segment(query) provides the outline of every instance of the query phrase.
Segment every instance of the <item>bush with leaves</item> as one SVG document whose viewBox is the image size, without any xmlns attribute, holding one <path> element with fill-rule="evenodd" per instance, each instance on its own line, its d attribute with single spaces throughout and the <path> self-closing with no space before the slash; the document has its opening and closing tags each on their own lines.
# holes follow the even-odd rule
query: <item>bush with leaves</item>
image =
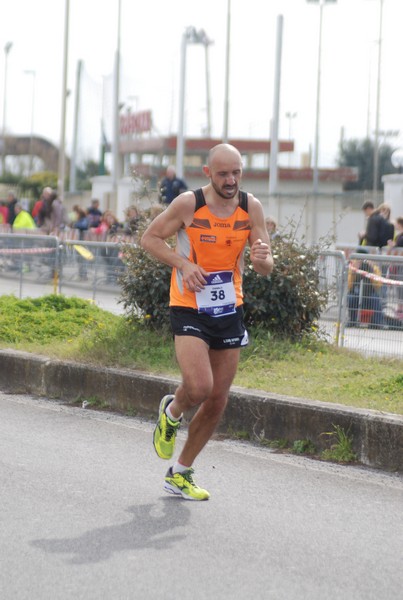
<svg viewBox="0 0 403 600">
<path fill-rule="evenodd" d="M 30 176 L 19 181 L 19 187 L 22 193 L 31 195 L 33 200 L 39 198 L 42 192 L 44 187 L 49 186 L 53 188 L 53 189 L 57 189 L 57 180 L 58 178 L 57 173 L 49 171 L 43 171 L 34 173 Z"/>
<path fill-rule="evenodd" d="M 273 240 L 272 249 L 275 265 L 272 274 L 268 277 L 262 277 L 255 272 L 249 260 L 249 247 L 246 251 L 246 266 L 243 280 L 245 321 L 248 326 L 255 326 L 296 340 L 307 333 L 311 333 L 315 324 L 319 318 L 322 309 L 326 302 L 325 294 L 319 290 L 319 281 L 316 263 L 319 251 L 318 247 L 306 247 L 298 244 L 291 235 Z"/>
<path fill-rule="evenodd" d="M 145 323 L 156 329 L 169 327 L 169 305 L 168 307 L 171 268 L 153 258 L 139 246 L 124 244 L 122 252 L 127 268 L 120 280 L 122 292 L 120 301 L 123 305 L 129 319 L 136 320 L 143 318 Z"/>
<path fill-rule="evenodd" d="M 256 273 L 251 265 L 249 247 L 245 251 L 244 298 L 245 322 L 248 327 L 258 328 L 293 339 L 298 339 L 308 333 L 312 333 L 326 300 L 325 296 L 319 290 L 316 260 L 320 249 L 300 246 L 291 235 L 273 241 L 272 246 L 275 266 L 272 274 L 267 278 Z M 169 311 L 168 304 L 171 268 L 157 261 L 141 248 L 127 245 L 123 249 L 127 270 L 121 280 L 122 292 L 121 301 L 129 318 L 137 320 L 141 318 L 149 325 L 157 329 L 169 326 Z"/>
</svg>

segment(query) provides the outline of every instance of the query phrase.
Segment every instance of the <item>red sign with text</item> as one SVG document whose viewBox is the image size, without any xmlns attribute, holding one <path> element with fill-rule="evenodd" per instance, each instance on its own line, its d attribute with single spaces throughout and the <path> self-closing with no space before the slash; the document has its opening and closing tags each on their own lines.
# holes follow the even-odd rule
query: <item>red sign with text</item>
<svg viewBox="0 0 403 600">
<path fill-rule="evenodd" d="M 151 115 L 151 111 L 139 111 L 141 112 L 129 113 L 120 116 L 120 135 L 136 134 L 151 131 L 152 121 Z"/>
</svg>

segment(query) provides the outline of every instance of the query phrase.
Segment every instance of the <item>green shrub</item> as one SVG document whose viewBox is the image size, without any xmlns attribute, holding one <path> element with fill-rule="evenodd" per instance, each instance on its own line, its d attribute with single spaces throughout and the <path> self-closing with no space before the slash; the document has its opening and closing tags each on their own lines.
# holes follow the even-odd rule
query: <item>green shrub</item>
<svg viewBox="0 0 403 600">
<path fill-rule="evenodd" d="M 134 320 L 143 319 L 144 323 L 156 329 L 169 327 L 169 295 L 171 268 L 159 262 L 138 246 L 124 245 L 123 250 L 124 259 L 127 264 L 127 269 L 120 280 L 121 290 L 121 302 L 129 319 Z"/>
<path fill-rule="evenodd" d="M 249 247 L 245 253 L 244 296 L 245 322 L 248 327 L 258 328 L 294 339 L 301 339 L 305 334 L 314 332 L 314 326 L 319 317 L 325 298 L 319 291 L 316 263 L 318 249 L 299 246 L 291 237 L 273 241 L 273 251 L 275 266 L 272 274 L 268 277 L 262 277 L 255 272 L 250 262 Z M 121 280 L 122 294 L 121 300 L 128 316 L 132 319 L 142 318 L 144 322 L 157 329 L 169 326 L 169 312 L 168 305 L 171 268 L 159 262 L 148 254 L 140 247 L 126 246 L 123 250 L 128 269 Z"/>
<path fill-rule="evenodd" d="M 319 291 L 319 282 L 316 261 L 320 249 L 313 247 L 305 247 L 297 244 L 291 237 L 276 239 L 272 242 L 272 249 L 275 265 L 272 274 L 268 277 L 262 277 L 255 272 L 249 260 L 249 248 L 246 252 L 246 265 L 244 277 L 244 299 L 245 321 L 248 326 L 258 327 L 279 335 L 297 339 L 308 333 L 312 333 L 313 328 L 319 317 L 326 300 L 324 293 Z"/>
<path fill-rule="evenodd" d="M 26 178 L 22 178 L 19 182 L 19 187 L 21 191 L 24 195 L 31 194 L 32 198 L 37 200 L 40 196 L 44 187 L 49 186 L 53 188 L 53 189 L 57 189 L 57 173 L 49 171 L 43 171 L 34 173 Z"/>
</svg>

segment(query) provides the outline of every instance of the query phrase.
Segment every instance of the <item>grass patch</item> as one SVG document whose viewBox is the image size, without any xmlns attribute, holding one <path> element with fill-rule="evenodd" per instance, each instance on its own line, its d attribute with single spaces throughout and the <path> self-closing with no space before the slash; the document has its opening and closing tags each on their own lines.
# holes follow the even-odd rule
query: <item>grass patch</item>
<svg viewBox="0 0 403 600">
<path fill-rule="evenodd" d="M 399 414 L 403 414 L 403 360 L 387 358 L 367 358 L 358 353 L 334 346 L 326 342 L 317 341 L 294 344 L 286 340 L 278 340 L 268 339 L 264 342 L 258 339 L 242 352 L 242 356 L 235 382 L 239 386 L 264 390 L 269 390 L 274 393 L 320 401 L 337 403 Z"/>
<path fill-rule="evenodd" d="M 336 462 L 345 463 L 353 462 L 357 460 L 357 455 L 353 452 L 352 447 L 353 440 L 343 428 L 337 425 L 333 425 L 334 431 L 323 433 L 334 441 L 329 448 L 324 450 L 321 454 L 322 459 Z"/>
<path fill-rule="evenodd" d="M 36 299 L 20 300 L 12 296 L 0 296 L 0 343 L 3 348 L 13 348 L 62 359 L 67 359 L 93 364 L 141 370 L 164 375 L 179 376 L 171 333 L 162 330 L 157 333 L 140 322 L 129 323 L 124 317 L 114 315 L 95 306 L 86 300 L 51 295 Z M 240 364 L 234 384 L 242 387 L 319 401 L 329 402 L 399 414 L 403 414 L 403 361 L 394 359 L 365 358 L 358 353 L 336 348 L 327 342 L 308 339 L 295 343 L 252 331 L 250 345 L 242 350 Z"/>
</svg>

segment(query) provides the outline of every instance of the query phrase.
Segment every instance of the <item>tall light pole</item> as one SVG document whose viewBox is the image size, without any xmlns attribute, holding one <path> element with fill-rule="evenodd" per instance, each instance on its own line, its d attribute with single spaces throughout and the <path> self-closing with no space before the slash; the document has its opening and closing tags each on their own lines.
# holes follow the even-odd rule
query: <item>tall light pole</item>
<svg viewBox="0 0 403 600">
<path fill-rule="evenodd" d="M 334 3 L 338 0 L 307 0 L 308 3 L 314 3 L 319 5 L 320 12 L 319 19 L 319 29 L 318 52 L 317 80 L 316 101 L 316 114 L 315 133 L 314 154 L 313 177 L 313 193 L 318 195 L 319 187 L 319 173 L 318 168 L 319 148 L 320 126 L 320 102 L 321 80 L 322 37 L 323 6 L 326 4 Z"/>
<path fill-rule="evenodd" d="M 78 130 L 81 90 L 81 76 L 83 61 L 79 60 L 77 63 L 76 76 L 75 98 L 74 111 L 74 118 L 73 133 L 72 146 L 70 160 L 70 165 L 69 188 L 70 193 L 74 193 L 76 190 L 77 159 Z"/>
<path fill-rule="evenodd" d="M 31 115 L 30 131 L 29 154 L 29 175 L 31 175 L 33 170 L 33 141 L 34 123 L 35 103 L 36 71 L 32 70 L 25 70 L 24 73 L 32 76 L 32 92 Z"/>
<path fill-rule="evenodd" d="M 121 36 L 121 0 L 118 0 L 117 40 L 115 55 L 114 76 L 114 99 L 113 112 L 114 116 L 113 123 L 113 133 L 112 152 L 113 156 L 112 179 L 113 193 L 117 195 L 119 177 L 121 176 L 121 165 L 119 151 L 120 129 L 120 112 L 121 106 L 119 101 L 120 91 L 120 58 Z"/>
<path fill-rule="evenodd" d="M 376 114 L 375 134 L 374 145 L 374 151 L 373 160 L 374 164 L 373 175 L 373 192 L 374 198 L 377 194 L 379 173 L 379 141 L 380 107 L 381 87 L 381 83 L 382 43 L 383 19 L 383 4 L 384 0 L 380 0 L 379 32 L 378 41 L 378 53 L 377 76 Z"/>
<path fill-rule="evenodd" d="M 185 30 L 182 36 L 181 47 L 181 63 L 180 86 L 179 116 L 177 142 L 176 161 L 176 170 L 178 177 L 182 178 L 184 174 L 184 157 L 185 135 L 184 131 L 185 117 L 185 100 L 186 78 L 186 56 L 188 44 L 201 44 L 205 46 L 206 52 L 206 63 L 207 61 L 207 48 L 212 42 L 208 37 L 204 30 L 197 31 L 195 27 L 189 26 Z M 207 82 L 207 96 L 209 96 L 209 85 Z M 209 119 L 209 106 L 207 106 L 207 114 Z M 208 69 L 206 66 L 206 77 L 208 77 Z M 209 97 L 206 103 L 209 104 Z"/>
<path fill-rule="evenodd" d="M 281 80 L 281 65 L 282 45 L 283 15 L 278 15 L 277 20 L 276 50 L 275 67 L 275 78 L 273 100 L 273 115 L 271 123 L 270 148 L 269 181 L 269 195 L 273 195 L 277 193 L 278 171 L 278 149 L 279 145 L 278 141 L 279 121 L 280 96 Z"/>
<path fill-rule="evenodd" d="M 229 74 L 230 68 L 230 44 L 231 22 L 231 0 L 227 0 L 227 25 L 226 48 L 226 56 L 225 79 L 224 108 L 224 119 L 223 138 L 223 142 L 228 143 L 229 114 L 229 82 L 230 78 Z"/>
<path fill-rule="evenodd" d="M 297 117 L 297 112 L 288 111 L 284 114 L 288 120 L 288 138 L 291 142 L 292 136 L 292 120 Z M 288 162 L 290 167 L 291 161 L 291 153 L 289 153 Z"/>
<path fill-rule="evenodd" d="M 3 100 L 3 112 L 2 135 L 2 175 L 6 174 L 5 173 L 5 164 L 6 148 L 5 150 L 6 143 L 5 139 L 6 133 L 6 112 L 7 90 L 7 75 L 8 59 L 8 55 L 12 47 L 13 43 L 11 42 L 7 42 L 4 47 L 5 56 L 4 77 Z"/>
<path fill-rule="evenodd" d="M 65 0 L 65 11 L 64 34 L 63 66 L 62 94 L 61 109 L 60 139 L 59 146 L 58 182 L 58 191 L 59 197 L 63 202 L 65 179 L 65 144 L 66 122 L 66 109 L 68 92 L 67 87 L 68 50 L 69 28 L 69 0 Z"/>
</svg>

